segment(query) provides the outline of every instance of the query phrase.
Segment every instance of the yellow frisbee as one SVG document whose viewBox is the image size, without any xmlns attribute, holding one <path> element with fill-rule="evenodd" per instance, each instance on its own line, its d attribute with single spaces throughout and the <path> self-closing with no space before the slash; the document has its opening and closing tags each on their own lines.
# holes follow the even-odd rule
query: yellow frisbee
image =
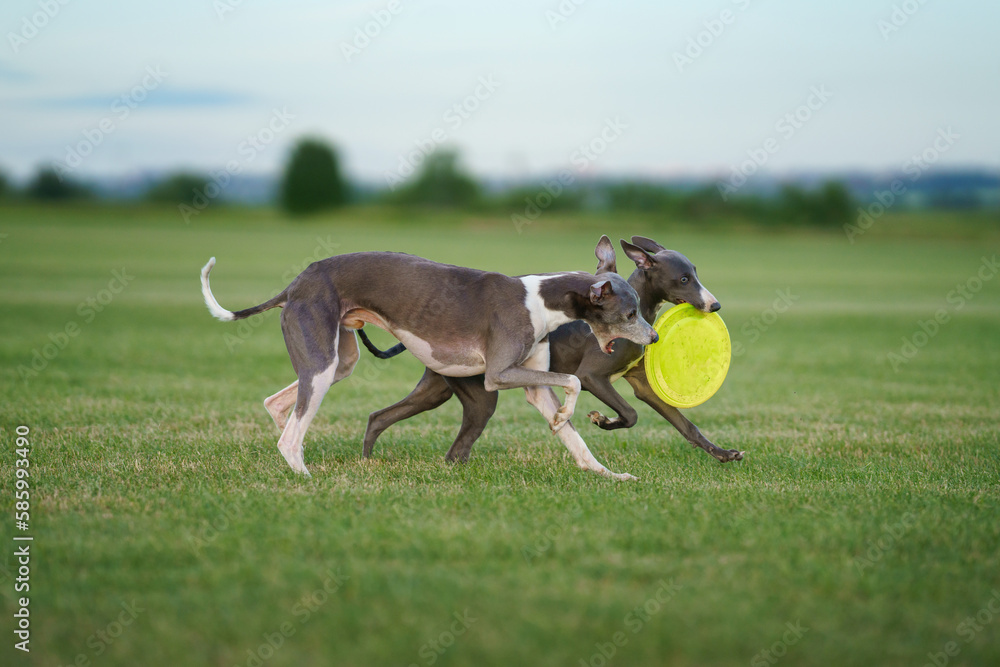
<svg viewBox="0 0 1000 667">
<path fill-rule="evenodd" d="M 718 391 L 727 375 L 731 359 L 731 340 L 724 322 L 717 313 L 706 314 L 689 304 L 679 304 L 664 312 L 653 325 L 659 336 L 659 341 L 646 347 L 644 361 L 647 378 L 656 394 L 667 403 L 679 408 L 690 408 L 704 403 Z"/>
</svg>

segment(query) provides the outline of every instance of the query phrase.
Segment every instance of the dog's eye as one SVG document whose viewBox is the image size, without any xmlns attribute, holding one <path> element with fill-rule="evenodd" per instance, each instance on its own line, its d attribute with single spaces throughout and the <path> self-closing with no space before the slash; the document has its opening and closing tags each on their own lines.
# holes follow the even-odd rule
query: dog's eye
<svg viewBox="0 0 1000 667">
<path fill-rule="evenodd" d="M 637 312 L 636 310 L 632 310 L 627 314 L 627 319 L 631 320 L 636 318 Z"/>
<path fill-rule="evenodd" d="M 680 282 L 682 285 L 686 285 L 689 281 L 690 280 L 688 276 L 684 276 L 680 279 Z"/>
</svg>

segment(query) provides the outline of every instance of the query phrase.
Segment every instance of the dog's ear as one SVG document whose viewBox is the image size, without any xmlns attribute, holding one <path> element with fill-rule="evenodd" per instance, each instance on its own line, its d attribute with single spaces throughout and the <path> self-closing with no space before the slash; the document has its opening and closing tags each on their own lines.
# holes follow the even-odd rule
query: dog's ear
<svg viewBox="0 0 1000 667">
<path fill-rule="evenodd" d="M 652 268 L 655 261 L 651 255 L 641 248 L 631 244 L 622 239 L 620 242 L 623 249 L 627 256 L 635 262 L 636 266 L 640 269 L 646 270 Z"/>
<path fill-rule="evenodd" d="M 631 240 L 633 244 L 645 250 L 650 253 L 655 254 L 666 249 L 663 246 L 652 240 L 641 236 L 632 236 Z"/>
<path fill-rule="evenodd" d="M 603 235 L 600 240 L 595 250 L 595 254 L 599 261 L 595 274 L 608 273 L 613 273 L 617 272 L 616 263 L 616 255 L 614 247 L 608 236 Z"/>
<path fill-rule="evenodd" d="M 609 280 L 605 280 L 594 284 L 590 288 L 590 300 L 593 305 L 600 305 L 608 297 L 614 294 L 613 289 Z"/>
</svg>

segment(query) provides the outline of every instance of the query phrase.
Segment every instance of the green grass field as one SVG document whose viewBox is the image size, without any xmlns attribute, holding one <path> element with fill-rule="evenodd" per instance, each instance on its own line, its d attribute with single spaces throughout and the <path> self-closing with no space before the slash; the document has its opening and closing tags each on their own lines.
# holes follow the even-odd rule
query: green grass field
<svg viewBox="0 0 1000 667">
<path fill-rule="evenodd" d="M 184 224 L 175 210 L 69 209 L 0 209 L 2 464 L 4 571 L 0 575 L 2 665 L 419 665 L 897 665 L 1000 664 L 1000 284 L 989 264 L 1000 246 L 996 217 L 888 216 L 853 244 L 839 231 L 767 233 L 727 226 L 706 228 L 637 218 L 541 218 L 519 235 L 505 218 L 405 216 L 364 209 L 295 224 L 265 211 L 215 210 Z M 311 480 L 293 475 L 275 448 L 278 435 L 260 400 L 294 380 L 274 311 L 255 326 L 213 321 L 202 304 L 197 273 L 209 256 L 218 256 L 212 287 L 223 306 L 242 309 L 270 297 L 312 259 L 355 250 L 391 249 L 507 273 L 594 269 L 593 248 L 601 232 L 617 238 L 643 233 L 687 254 L 718 299 L 738 353 L 718 395 L 687 414 L 717 445 L 746 450 L 746 460 L 724 466 L 689 445 L 644 405 L 636 428 L 608 433 L 575 419 L 595 455 L 612 469 L 636 474 L 638 482 L 616 483 L 579 470 L 520 392 L 508 391 L 467 466 L 443 462 L 461 417 L 457 401 L 387 430 L 370 461 L 359 458 L 367 413 L 404 397 L 423 369 L 410 355 L 379 363 L 364 354 L 353 377 L 332 389 L 305 441 Z M 30 534 L 30 655 L 14 650 L 17 564 L 13 536 Z M 30 531 L 14 527 L 15 429 L 30 427 Z M 577 408 L 580 416 L 599 405 L 588 394 Z"/>
</svg>

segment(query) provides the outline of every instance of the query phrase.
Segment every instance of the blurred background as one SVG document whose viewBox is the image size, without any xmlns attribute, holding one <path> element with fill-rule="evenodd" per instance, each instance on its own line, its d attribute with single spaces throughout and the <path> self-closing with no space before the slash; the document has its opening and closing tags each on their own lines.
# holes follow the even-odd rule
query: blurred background
<svg viewBox="0 0 1000 667">
<path fill-rule="evenodd" d="M 168 3 L 9 0 L 0 10 L 6 43 L 0 54 L 3 123 L 0 127 L 0 190 L 5 200 L 151 201 L 178 206 L 186 221 L 215 206 L 278 207 L 305 215 L 328 207 L 373 204 L 465 209 L 502 214 L 518 226 L 546 211 L 637 211 L 698 221 L 722 218 L 756 224 L 867 225 L 885 209 L 999 210 L 1000 201 L 1000 128 L 997 123 L 1000 52 L 993 43 L 1000 7 L 982 0 L 945 3 L 846 0 L 835 4 L 720 0 L 705 3 L 562 0 L 487 4 L 434 1 L 317 2 L 308 0 L 186 0 Z"/>
</svg>

